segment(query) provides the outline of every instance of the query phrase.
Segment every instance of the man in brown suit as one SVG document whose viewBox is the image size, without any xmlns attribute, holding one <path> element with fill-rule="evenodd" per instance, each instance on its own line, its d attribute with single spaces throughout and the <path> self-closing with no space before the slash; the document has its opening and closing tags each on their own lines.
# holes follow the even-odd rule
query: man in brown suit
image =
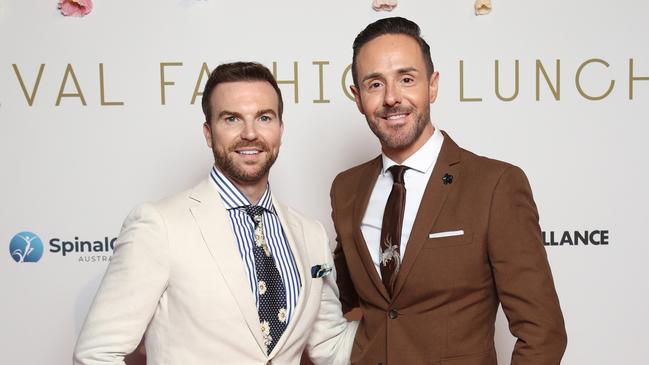
<svg viewBox="0 0 649 365">
<path fill-rule="evenodd" d="M 351 360 L 352 364 L 395 365 L 407 364 L 492 365 L 497 363 L 494 342 L 494 331 L 497 308 L 501 304 L 508 319 L 510 331 L 517 339 L 510 363 L 528 365 L 559 364 L 566 346 L 565 326 L 542 240 L 537 211 L 526 176 L 519 167 L 476 155 L 457 146 L 447 134 L 435 128 L 430 119 L 430 107 L 437 95 L 439 74 L 434 71 L 428 44 L 422 39 L 417 24 L 402 18 L 387 18 L 371 24 L 355 38 L 352 71 L 355 85 L 351 87 L 358 108 L 382 144 L 382 156 L 343 172 L 336 177 L 331 190 L 332 208 L 338 243 L 335 256 L 339 287 L 344 310 L 360 307 L 362 319 L 356 335 Z"/>
</svg>

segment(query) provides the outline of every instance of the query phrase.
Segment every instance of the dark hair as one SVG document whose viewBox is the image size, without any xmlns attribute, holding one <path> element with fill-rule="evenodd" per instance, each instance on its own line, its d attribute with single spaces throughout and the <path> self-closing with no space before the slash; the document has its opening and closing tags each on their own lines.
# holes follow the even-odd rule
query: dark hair
<svg viewBox="0 0 649 365">
<path fill-rule="evenodd" d="M 358 86 L 358 76 L 356 66 L 356 60 L 359 52 L 363 45 L 380 36 L 390 34 L 401 34 L 409 36 L 415 40 L 419 44 L 427 69 L 427 76 L 430 77 L 434 71 L 434 66 L 431 58 L 430 47 L 427 43 L 421 36 L 420 27 L 414 22 L 402 17 L 391 17 L 378 20 L 370 24 L 358 34 L 353 43 L 352 77 L 355 85 Z"/>
<path fill-rule="evenodd" d="M 206 82 L 202 97 L 202 108 L 206 118 L 206 122 L 210 122 L 212 115 L 210 100 L 213 91 L 218 84 L 229 82 L 248 81 L 263 81 L 267 82 L 273 87 L 277 94 L 278 98 L 278 116 L 281 122 L 283 111 L 283 101 L 281 92 L 275 79 L 269 69 L 259 63 L 251 62 L 233 62 L 219 65 L 216 69 L 212 71 L 207 82 Z"/>
</svg>

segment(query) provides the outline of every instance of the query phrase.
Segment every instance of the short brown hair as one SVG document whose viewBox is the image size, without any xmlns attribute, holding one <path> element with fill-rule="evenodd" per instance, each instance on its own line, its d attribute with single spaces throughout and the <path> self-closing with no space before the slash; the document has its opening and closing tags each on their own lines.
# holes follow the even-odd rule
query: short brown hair
<svg viewBox="0 0 649 365">
<path fill-rule="evenodd" d="M 406 35 L 412 38 L 419 44 L 427 69 L 427 76 L 430 77 L 434 71 L 434 66 L 431 58 L 430 47 L 427 43 L 421 36 L 420 27 L 414 22 L 402 17 L 391 17 L 378 20 L 370 24 L 358 34 L 353 43 L 352 75 L 355 86 L 358 86 L 358 78 L 356 61 L 359 52 L 363 45 L 380 36 L 390 34 L 399 34 Z"/>
<path fill-rule="evenodd" d="M 212 115 L 210 100 L 213 91 L 219 83 L 245 81 L 263 81 L 267 82 L 273 87 L 277 94 L 278 98 L 278 116 L 281 122 L 283 111 L 283 101 L 281 92 L 275 79 L 269 69 L 259 63 L 251 62 L 235 62 L 222 64 L 212 71 L 208 80 L 205 85 L 202 97 L 202 108 L 206 118 L 206 122 L 210 122 Z"/>
</svg>

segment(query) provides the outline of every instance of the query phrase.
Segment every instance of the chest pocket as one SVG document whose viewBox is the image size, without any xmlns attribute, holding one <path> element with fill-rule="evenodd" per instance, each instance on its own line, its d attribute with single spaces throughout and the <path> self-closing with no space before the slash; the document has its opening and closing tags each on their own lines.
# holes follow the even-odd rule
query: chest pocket
<svg viewBox="0 0 649 365">
<path fill-rule="evenodd" d="M 447 247 L 461 246 L 471 244 L 473 241 L 473 236 L 472 232 L 466 231 L 463 234 L 451 236 L 441 237 L 429 238 L 424 242 L 423 249 L 435 249 Z"/>
</svg>

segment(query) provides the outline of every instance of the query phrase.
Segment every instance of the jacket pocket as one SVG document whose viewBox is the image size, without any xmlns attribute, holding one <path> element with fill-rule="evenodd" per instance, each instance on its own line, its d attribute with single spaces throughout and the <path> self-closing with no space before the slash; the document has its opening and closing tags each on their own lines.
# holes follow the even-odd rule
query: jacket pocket
<svg viewBox="0 0 649 365">
<path fill-rule="evenodd" d="M 492 349 L 485 352 L 475 354 L 449 357 L 441 360 L 439 365 L 497 365 L 497 359 L 495 350 Z"/>
</svg>

